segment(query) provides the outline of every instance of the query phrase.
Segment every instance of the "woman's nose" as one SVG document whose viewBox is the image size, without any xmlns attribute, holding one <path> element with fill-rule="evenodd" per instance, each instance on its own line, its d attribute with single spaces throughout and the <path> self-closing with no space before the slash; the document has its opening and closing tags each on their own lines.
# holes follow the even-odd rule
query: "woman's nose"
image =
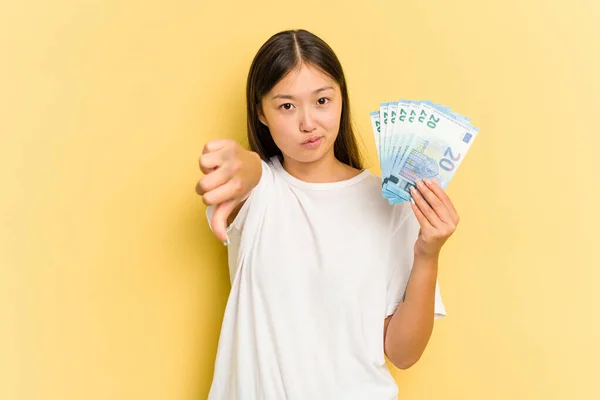
<svg viewBox="0 0 600 400">
<path fill-rule="evenodd" d="M 299 127 L 301 131 L 306 132 L 312 132 L 316 127 L 316 123 L 311 113 L 311 110 L 305 110 L 301 115 L 301 117 Z"/>
</svg>

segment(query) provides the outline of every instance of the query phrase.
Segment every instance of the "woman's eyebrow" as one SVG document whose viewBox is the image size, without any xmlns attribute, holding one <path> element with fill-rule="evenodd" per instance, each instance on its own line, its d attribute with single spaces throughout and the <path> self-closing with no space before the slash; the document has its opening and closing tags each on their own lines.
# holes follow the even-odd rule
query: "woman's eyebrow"
<svg viewBox="0 0 600 400">
<path fill-rule="evenodd" d="M 288 99 L 293 100 L 295 96 L 283 94 L 278 94 L 274 96 L 273 95 L 272 100 L 277 99 Z M 333 87 L 331 86 L 327 86 L 318 89 L 313 92 L 313 96 L 315 94 L 321 93 L 320 92 L 333 89 Z"/>
</svg>

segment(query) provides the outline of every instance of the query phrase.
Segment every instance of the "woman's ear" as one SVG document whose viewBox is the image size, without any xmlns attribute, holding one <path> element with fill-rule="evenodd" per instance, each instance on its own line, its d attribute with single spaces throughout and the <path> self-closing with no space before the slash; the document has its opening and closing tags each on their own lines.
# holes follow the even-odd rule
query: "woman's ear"
<svg viewBox="0 0 600 400">
<path fill-rule="evenodd" d="M 266 119 L 262 111 L 262 107 L 259 106 L 257 109 L 257 112 L 259 120 L 262 124 L 268 127 L 268 124 Z"/>
</svg>

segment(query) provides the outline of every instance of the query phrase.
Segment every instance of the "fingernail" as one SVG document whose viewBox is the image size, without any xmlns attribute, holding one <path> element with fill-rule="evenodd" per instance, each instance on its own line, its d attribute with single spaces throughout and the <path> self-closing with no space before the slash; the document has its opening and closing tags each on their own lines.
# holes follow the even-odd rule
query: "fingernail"
<svg viewBox="0 0 600 400">
<path fill-rule="evenodd" d="M 226 241 L 224 241 L 222 242 L 224 246 L 228 246 L 230 243 L 230 241 L 228 235 L 226 235 Z"/>
<path fill-rule="evenodd" d="M 416 182 L 417 186 L 421 187 L 422 185 L 423 187 L 423 182 L 421 180 L 417 180 Z"/>
<path fill-rule="evenodd" d="M 429 179 L 425 178 L 423 181 L 428 185 L 429 185 L 433 182 Z"/>
</svg>

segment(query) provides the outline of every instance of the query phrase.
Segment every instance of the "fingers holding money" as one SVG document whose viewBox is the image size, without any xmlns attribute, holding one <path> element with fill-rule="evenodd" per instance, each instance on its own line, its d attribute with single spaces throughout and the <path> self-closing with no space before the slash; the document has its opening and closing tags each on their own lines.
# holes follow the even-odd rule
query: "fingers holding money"
<svg viewBox="0 0 600 400">
<path fill-rule="evenodd" d="M 451 223 L 450 222 L 456 225 L 459 221 L 459 217 L 457 212 L 452 202 L 449 197 L 439 184 L 439 183 L 433 180 L 425 179 L 424 182 L 429 190 L 434 193 L 441 202 L 445 207 L 449 216 L 450 220 L 445 222 Z"/>
<path fill-rule="evenodd" d="M 429 218 L 425 214 L 427 213 L 431 215 L 432 211 L 430 207 L 428 211 L 425 207 L 429 207 L 418 192 L 413 188 L 411 186 L 410 190 L 413 198 L 411 202 L 411 206 L 420 225 L 422 229 L 431 230 L 435 229 L 429 221 Z M 425 209 L 427 211 L 422 211 L 421 208 Z"/>
<path fill-rule="evenodd" d="M 416 204 L 432 226 L 440 228 L 453 221 L 446 206 L 436 193 L 429 188 L 426 184 L 421 181 L 417 181 L 417 186 L 418 190 L 416 190 L 411 185 L 411 193 Z"/>
<path fill-rule="evenodd" d="M 429 181 L 425 183 L 421 182 L 417 182 L 418 191 L 414 186 L 409 187 L 413 201 L 411 206 L 421 227 L 420 234 L 415 244 L 415 253 L 422 256 L 433 257 L 439 254 L 441 248 L 448 238 L 454 233 L 458 220 L 458 215 L 452 203 L 443 190 L 436 182 Z"/>
</svg>

